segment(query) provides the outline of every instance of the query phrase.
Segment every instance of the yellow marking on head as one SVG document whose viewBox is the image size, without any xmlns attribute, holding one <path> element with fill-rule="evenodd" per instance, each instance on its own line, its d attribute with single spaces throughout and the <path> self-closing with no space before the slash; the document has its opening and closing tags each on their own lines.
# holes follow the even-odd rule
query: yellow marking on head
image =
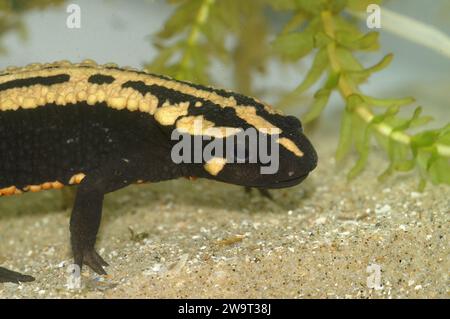
<svg viewBox="0 0 450 319">
<path fill-rule="evenodd" d="M 169 125 L 173 125 L 180 116 L 188 115 L 188 109 L 191 103 L 187 102 L 183 102 L 178 104 L 173 105 L 166 103 L 161 107 L 157 109 L 154 114 L 154 118 L 161 124 L 166 126 Z"/>
<path fill-rule="evenodd" d="M 240 132 L 242 132 L 242 129 L 238 128 L 228 127 L 212 127 L 205 130 L 204 129 L 203 135 L 209 136 L 217 138 L 225 138 L 230 136 L 235 135 Z"/>
<path fill-rule="evenodd" d="M 264 110 L 268 112 L 269 114 L 273 114 L 284 115 L 282 111 L 274 108 L 271 106 L 267 104 L 263 103 L 256 99 L 255 99 L 257 102 L 262 104 L 264 108 Z"/>
<path fill-rule="evenodd" d="M 224 127 L 216 127 L 214 123 L 210 121 L 204 119 L 202 115 L 196 116 L 189 116 L 183 117 L 176 122 L 176 128 L 182 133 L 186 133 L 192 135 L 201 135 L 214 137 L 219 138 L 224 138 L 236 134 L 242 130 L 240 128 Z"/>
<path fill-rule="evenodd" d="M 212 157 L 204 166 L 205 170 L 209 173 L 214 176 L 217 176 L 220 171 L 222 171 L 226 163 L 227 162 L 225 158 L 216 157 Z"/>
<path fill-rule="evenodd" d="M 199 116 L 189 116 L 183 117 L 180 119 L 176 121 L 176 127 L 179 131 L 183 133 L 187 133 L 191 135 L 203 135 L 203 131 L 209 128 L 210 128 L 214 127 L 214 123 L 210 121 L 203 119 L 205 118 L 201 115 L 197 115 Z"/>
<path fill-rule="evenodd" d="M 267 134 L 273 135 L 276 134 L 281 134 L 282 130 L 269 122 L 260 116 L 256 114 L 256 109 L 251 106 L 236 106 L 235 108 L 237 116 L 256 128 L 257 130 Z"/>
<path fill-rule="evenodd" d="M 288 150 L 294 154 L 298 157 L 302 157 L 304 154 L 296 145 L 293 141 L 287 138 L 284 137 L 282 138 L 277 139 L 277 142 L 282 145 Z"/>
<path fill-rule="evenodd" d="M 86 176 L 84 173 L 79 173 L 74 175 L 70 178 L 69 183 L 71 185 L 76 184 L 80 184 L 81 182 Z"/>
</svg>

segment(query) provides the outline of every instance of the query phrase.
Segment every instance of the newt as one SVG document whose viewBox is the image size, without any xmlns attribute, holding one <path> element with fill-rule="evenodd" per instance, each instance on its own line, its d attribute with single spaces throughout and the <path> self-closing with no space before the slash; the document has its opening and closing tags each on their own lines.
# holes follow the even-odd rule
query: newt
<svg viewBox="0 0 450 319">
<path fill-rule="evenodd" d="M 88 266 L 97 273 L 103 275 L 108 264 L 95 250 L 96 239 L 101 220 L 104 195 L 135 183 L 152 183 L 184 177 L 204 178 L 227 183 L 262 189 L 290 187 L 301 183 L 317 165 L 316 151 L 304 133 L 300 122 L 295 116 L 287 116 L 257 99 L 230 91 L 196 84 L 130 68 L 120 68 L 114 64 L 98 65 L 90 59 L 76 64 L 65 61 L 46 64 L 33 64 L 20 68 L 8 68 L 0 73 L 0 195 L 12 195 L 78 185 L 70 220 L 70 238 L 74 262 L 78 267 Z M 202 143 L 192 147 L 193 154 L 204 154 L 211 146 L 205 142 L 218 141 L 231 146 L 231 156 L 239 157 L 236 162 L 217 151 L 196 161 L 174 161 L 174 148 L 180 140 L 173 140 L 174 131 L 185 137 L 200 138 Z M 261 147 L 262 136 L 270 142 L 268 148 L 278 149 L 277 170 L 267 174 L 261 173 L 267 163 L 257 156 L 256 160 L 250 161 L 252 150 L 247 144 L 226 144 L 248 128 L 257 132 L 257 146 Z M 0 282 L 25 282 L 35 280 L 32 276 L 22 274 L 0 267 Z M 241 154 L 233 148 L 240 145 Z M 184 158 L 186 150 L 179 155 Z"/>
</svg>

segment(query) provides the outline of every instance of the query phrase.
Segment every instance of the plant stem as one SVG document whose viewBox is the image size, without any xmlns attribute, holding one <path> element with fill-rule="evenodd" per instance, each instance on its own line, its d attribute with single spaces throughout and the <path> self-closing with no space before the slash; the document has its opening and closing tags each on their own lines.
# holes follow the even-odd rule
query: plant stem
<svg viewBox="0 0 450 319">
<path fill-rule="evenodd" d="M 201 27 L 205 24 L 209 16 L 210 8 L 216 0 L 202 0 L 202 2 L 197 13 L 195 21 L 192 27 L 187 40 L 187 47 L 181 59 L 180 64 L 179 70 L 177 73 L 177 77 L 180 78 L 184 76 L 185 71 L 188 67 L 189 62 L 191 58 L 191 53 L 193 48 L 197 43 L 200 32 Z"/>
<path fill-rule="evenodd" d="M 331 67 L 333 72 L 340 74 L 338 86 L 341 94 L 345 100 L 351 95 L 359 93 L 357 88 L 353 88 L 346 78 L 345 74 L 342 73 L 342 68 L 337 58 L 336 49 L 336 42 L 332 41 L 327 46 L 327 52 Z M 379 123 L 371 126 L 380 134 L 399 143 L 410 146 L 411 142 L 411 136 L 405 132 L 396 131 L 390 126 L 384 123 Z M 335 31 L 332 13 L 329 11 L 323 11 L 321 14 L 322 21 L 325 32 L 331 39 L 335 40 Z M 375 117 L 367 104 L 362 103 L 353 110 L 362 120 L 368 124 L 370 124 Z M 437 153 L 444 157 L 450 157 L 450 147 L 442 144 L 435 144 Z"/>
<path fill-rule="evenodd" d="M 450 59 L 450 37 L 440 30 L 433 26 L 416 20 L 410 17 L 402 15 L 383 7 L 381 12 L 382 16 L 382 28 L 403 38 L 433 50 L 438 53 Z M 347 10 L 349 14 L 364 21 L 366 20 L 366 15 L 365 13 Z"/>
</svg>

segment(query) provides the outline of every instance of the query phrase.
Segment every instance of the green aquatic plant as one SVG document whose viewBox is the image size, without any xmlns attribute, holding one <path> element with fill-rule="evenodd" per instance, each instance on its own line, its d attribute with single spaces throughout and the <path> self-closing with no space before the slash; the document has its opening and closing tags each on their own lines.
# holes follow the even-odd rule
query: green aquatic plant
<svg viewBox="0 0 450 319">
<path fill-rule="evenodd" d="M 308 56 L 314 57 L 312 65 L 297 87 L 281 99 L 277 106 L 282 106 L 296 100 L 315 84 L 322 86 L 314 93 L 314 100 L 302 118 L 305 123 L 316 122 L 326 107 L 333 92 L 338 92 L 344 101 L 339 140 L 337 144 L 336 159 L 343 160 L 353 149 L 358 153 L 358 159 L 348 175 L 349 179 L 355 177 L 365 168 L 369 154 L 374 141 L 385 151 L 389 159 L 389 165 L 380 176 L 380 181 L 395 172 L 417 171 L 420 177 L 420 189 L 424 187 L 426 182 L 450 184 L 450 123 L 439 129 L 417 130 L 432 120 L 430 116 L 422 116 L 422 107 L 417 107 L 408 118 L 401 116 L 400 110 L 414 102 L 414 98 L 381 98 L 369 96 L 359 88 L 373 73 L 381 71 L 389 65 L 394 56 L 389 53 L 373 66 L 365 67 L 356 56 L 357 52 L 379 52 L 378 32 L 363 33 L 358 23 L 350 14 L 367 9 L 368 4 L 381 2 L 373 0 L 280 0 L 276 1 L 260 0 L 239 1 L 235 0 L 167 0 L 177 6 L 156 37 L 155 45 L 159 50 L 158 56 L 146 66 L 154 72 L 165 73 L 178 78 L 203 83 L 212 83 L 212 77 L 210 73 L 212 61 L 218 60 L 234 70 L 235 83 L 242 93 L 252 93 L 252 74 L 256 71 L 263 72 L 269 59 L 280 56 L 285 63 L 294 63 Z M 273 41 L 269 41 L 274 24 L 268 14 L 268 10 L 272 11 L 270 17 L 275 16 L 279 13 L 290 17 Z"/>
<path fill-rule="evenodd" d="M 256 72 L 263 72 L 270 54 L 270 46 L 267 38 L 269 34 L 267 20 L 263 14 L 253 14 L 257 12 L 262 12 L 266 6 L 265 1 L 253 0 L 244 1 L 228 0 L 203 0 L 197 1 L 173 0 L 167 2 L 178 5 L 174 12 L 155 36 L 154 44 L 158 51 L 158 55 L 145 67 L 154 72 L 163 73 L 182 80 L 188 80 L 204 84 L 212 83 L 211 66 L 214 61 L 220 61 L 228 67 L 232 67 L 235 83 L 242 93 L 251 93 L 252 89 L 251 73 Z M 225 45 L 231 41 L 233 45 Z"/>
<path fill-rule="evenodd" d="M 34 10 L 42 10 L 52 6 L 61 5 L 66 0 L 0 0 L 0 39 L 9 32 L 18 32 L 22 38 L 26 38 L 26 29 L 23 23 L 22 17 L 24 13 Z M 0 54 L 6 53 L 6 49 L 0 41 Z"/>
</svg>

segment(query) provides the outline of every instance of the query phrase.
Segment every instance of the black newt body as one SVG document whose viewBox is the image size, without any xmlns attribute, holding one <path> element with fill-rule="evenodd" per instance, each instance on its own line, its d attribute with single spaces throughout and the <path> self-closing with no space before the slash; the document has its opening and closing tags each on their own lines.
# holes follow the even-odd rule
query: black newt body
<svg viewBox="0 0 450 319">
<path fill-rule="evenodd" d="M 153 182 L 193 176 L 246 186 L 265 188 L 289 187 L 298 184 L 315 168 L 317 161 L 316 152 L 302 131 L 300 122 L 296 118 L 283 115 L 255 99 L 231 92 L 180 81 L 131 69 L 121 69 L 114 65 L 98 66 L 90 60 L 77 64 L 61 62 L 42 65 L 38 64 L 16 69 L 8 69 L 0 74 L 0 196 L 18 194 L 79 184 L 70 221 L 71 241 L 75 264 L 87 265 L 100 274 L 105 274 L 103 267 L 108 264 L 96 253 L 94 246 L 100 222 L 104 195 L 134 183 Z M 228 156 L 214 152 L 198 161 L 175 161 L 172 151 L 177 141 L 172 138 L 174 130 L 184 137 L 206 138 L 188 151 L 204 154 L 208 141 L 229 141 L 248 129 L 258 131 L 257 144 L 265 137 L 272 141 L 279 151 L 276 171 L 269 174 L 261 174 L 262 161 L 247 161 L 252 155 L 249 147 L 245 145 L 242 163 L 237 163 Z M 0 282 L 13 281 L 29 281 L 33 278 L 0 267 Z M 231 151 L 232 156 L 238 156 L 236 149 Z"/>
</svg>

